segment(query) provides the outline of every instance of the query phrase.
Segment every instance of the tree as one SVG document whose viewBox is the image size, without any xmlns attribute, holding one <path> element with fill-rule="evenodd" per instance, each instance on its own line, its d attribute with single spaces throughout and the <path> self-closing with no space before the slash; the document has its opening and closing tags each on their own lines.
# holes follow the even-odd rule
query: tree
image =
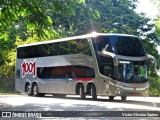
<svg viewBox="0 0 160 120">
<path fill-rule="evenodd" d="M 146 23 L 150 20 L 141 15 L 139 15 L 133 10 L 137 7 L 136 6 L 135 4 L 136 0 L 132 0 L 128 1 L 124 0 L 100 0 L 102 1 L 96 0 L 86 0 L 86 2 L 81 4 L 77 4 L 75 7 L 75 12 L 72 14 L 65 16 L 62 15 L 64 14 L 54 12 L 54 10 L 50 11 L 51 19 L 57 22 L 53 22 L 53 24 L 56 30 L 65 31 L 65 35 L 69 36 L 76 35 L 84 34 L 88 33 L 92 31 L 103 32 L 110 32 L 125 33 L 137 35 L 139 36 L 140 32 L 140 30 L 145 29 L 142 27 L 146 26 L 149 28 L 146 32 L 150 30 L 151 28 L 150 24 Z"/>
<path fill-rule="evenodd" d="M 14 44 L 17 36 L 21 36 L 19 37 L 24 41 L 30 37 L 34 37 L 34 35 L 36 35 L 40 37 L 40 41 L 42 39 L 51 39 L 60 37 L 61 36 L 57 33 L 60 32 L 53 29 L 56 28 L 51 24 L 53 23 L 51 18 L 50 17 L 50 11 L 54 11 L 55 13 L 59 13 L 68 16 L 66 15 L 74 14 L 74 7 L 75 3 L 80 3 L 84 1 L 85 0 L 79 0 L 75 1 L 71 0 L 53 0 L 55 1 L 49 0 L 34 0 L 30 1 L 26 0 L 2 0 L 0 3 L 0 33 L 4 33 L 0 35 L 0 64 L 4 64 L 4 60 L 2 59 L 2 55 L 3 51 L 9 50 L 15 47 Z M 63 12 L 60 12 L 62 8 Z M 56 23 L 56 21 L 53 22 Z"/>
<path fill-rule="evenodd" d="M 56 7 L 54 7 L 54 11 L 58 13 L 60 8 L 66 8 L 65 11 L 69 10 L 68 11 L 68 15 L 73 8 L 68 6 L 65 2 L 66 2 L 65 0 L 53 0 L 55 1 L 47 0 L 34 0 L 30 1 L 26 0 L 4 0 L 0 1 L 0 53 L 0 68 L 1 68 L 0 72 L 0 76 L 1 80 L 6 81 L 4 82 L 7 86 L 9 78 L 15 78 L 14 75 L 15 58 L 16 46 L 17 41 L 16 40 L 17 36 L 19 36 L 22 41 L 28 41 L 28 39 L 35 38 L 35 36 L 39 36 L 37 40 L 37 41 L 41 41 L 47 38 L 48 39 L 60 37 L 57 32 L 53 29 L 52 22 L 52 21 L 49 16 L 49 11 L 51 10 L 50 5 Z M 67 2 L 67 3 L 75 5 L 74 4 L 74 3 L 79 2 L 83 2 L 83 0 L 77 0 L 76 2 L 72 0 L 67 0 Z M 23 42 L 26 43 L 28 42 Z"/>
</svg>

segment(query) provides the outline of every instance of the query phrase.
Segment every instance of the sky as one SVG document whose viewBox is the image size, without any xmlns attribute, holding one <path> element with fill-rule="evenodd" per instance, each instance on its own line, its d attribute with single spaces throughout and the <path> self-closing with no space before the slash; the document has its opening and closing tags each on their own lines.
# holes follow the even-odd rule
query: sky
<svg viewBox="0 0 160 120">
<path fill-rule="evenodd" d="M 156 18 L 156 17 L 158 14 L 158 8 L 156 4 L 155 6 L 155 4 L 150 1 L 152 0 L 138 0 L 139 4 L 138 2 L 136 12 L 140 13 L 141 12 L 145 13 L 147 17 L 151 18 L 152 19 Z M 157 49 L 160 55 L 160 46 L 158 46 Z"/>
<path fill-rule="evenodd" d="M 146 16 L 152 18 L 152 19 L 157 17 L 155 16 L 158 15 L 158 8 L 156 4 L 155 6 L 155 4 L 150 1 L 152 0 L 138 0 L 139 4 L 138 2 L 136 11 L 138 12 L 142 12 L 146 13 Z"/>
</svg>

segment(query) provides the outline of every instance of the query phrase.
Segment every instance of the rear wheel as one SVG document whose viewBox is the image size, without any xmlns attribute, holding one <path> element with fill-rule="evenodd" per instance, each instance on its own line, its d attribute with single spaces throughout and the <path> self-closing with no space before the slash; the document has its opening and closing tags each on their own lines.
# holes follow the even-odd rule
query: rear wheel
<svg viewBox="0 0 160 120">
<path fill-rule="evenodd" d="M 121 96 L 121 100 L 124 101 L 126 101 L 127 97 L 128 96 Z"/>
<path fill-rule="evenodd" d="M 33 96 L 38 97 L 42 97 L 46 95 L 43 93 L 39 93 L 38 86 L 39 85 L 35 84 L 33 86 Z"/>
<path fill-rule="evenodd" d="M 91 95 L 93 100 L 96 100 L 97 98 L 96 89 L 94 85 L 91 85 Z"/>
<path fill-rule="evenodd" d="M 27 84 L 26 91 L 28 96 L 33 96 L 33 90 L 30 84 Z"/>
<path fill-rule="evenodd" d="M 80 84 L 79 91 L 81 99 L 84 100 L 86 96 L 85 97 L 85 93 L 84 88 L 82 84 Z"/>
</svg>

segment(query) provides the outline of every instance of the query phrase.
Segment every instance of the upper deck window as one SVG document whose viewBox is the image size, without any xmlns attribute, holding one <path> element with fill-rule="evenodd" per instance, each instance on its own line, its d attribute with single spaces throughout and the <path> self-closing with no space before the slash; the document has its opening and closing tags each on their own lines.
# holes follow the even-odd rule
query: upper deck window
<svg viewBox="0 0 160 120">
<path fill-rule="evenodd" d="M 136 56 L 134 57 L 140 56 L 144 56 L 145 54 L 143 46 L 140 39 L 136 37 L 128 36 L 108 35 L 110 36 L 99 36 L 95 38 L 92 38 L 95 51 L 101 51 L 106 50 L 104 51 L 112 52 L 118 55 L 129 56 Z"/>
<path fill-rule="evenodd" d="M 97 36 L 99 37 L 92 38 L 93 42 L 93 44 L 95 51 L 104 51 L 105 50 L 106 51 L 111 52 L 111 48 L 109 40 L 110 39 L 106 36 Z"/>
<path fill-rule="evenodd" d="M 112 48 L 116 54 L 120 55 L 129 56 L 144 56 L 145 54 L 144 49 L 141 42 L 139 38 L 135 37 L 121 36 L 113 36 L 109 37 L 110 39 L 110 41 Z"/>
<path fill-rule="evenodd" d="M 89 42 L 87 39 L 76 39 L 78 40 L 73 40 L 61 42 L 59 42 L 44 44 L 36 45 L 23 47 L 19 47 L 17 51 L 17 58 L 21 59 L 30 58 L 42 57 L 53 56 L 65 55 L 74 54 L 81 54 L 79 53 L 84 54 L 90 56 L 92 56 Z"/>
</svg>

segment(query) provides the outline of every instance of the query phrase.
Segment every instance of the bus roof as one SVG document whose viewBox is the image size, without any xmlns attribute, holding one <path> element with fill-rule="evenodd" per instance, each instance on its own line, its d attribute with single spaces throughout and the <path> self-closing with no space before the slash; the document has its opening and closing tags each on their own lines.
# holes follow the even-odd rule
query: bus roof
<svg viewBox="0 0 160 120">
<path fill-rule="evenodd" d="M 105 36 L 113 36 L 111 35 L 119 36 L 134 37 L 138 37 L 134 35 L 123 34 L 113 33 L 100 33 L 92 32 L 92 33 L 84 35 L 77 36 L 64 38 L 51 40 L 41 42 L 31 43 L 32 44 L 19 45 L 18 48 L 20 47 L 24 47 L 37 45 L 46 44 L 57 42 L 69 41 L 70 40 L 81 39 L 93 37 L 100 36 L 98 35 Z"/>
</svg>

